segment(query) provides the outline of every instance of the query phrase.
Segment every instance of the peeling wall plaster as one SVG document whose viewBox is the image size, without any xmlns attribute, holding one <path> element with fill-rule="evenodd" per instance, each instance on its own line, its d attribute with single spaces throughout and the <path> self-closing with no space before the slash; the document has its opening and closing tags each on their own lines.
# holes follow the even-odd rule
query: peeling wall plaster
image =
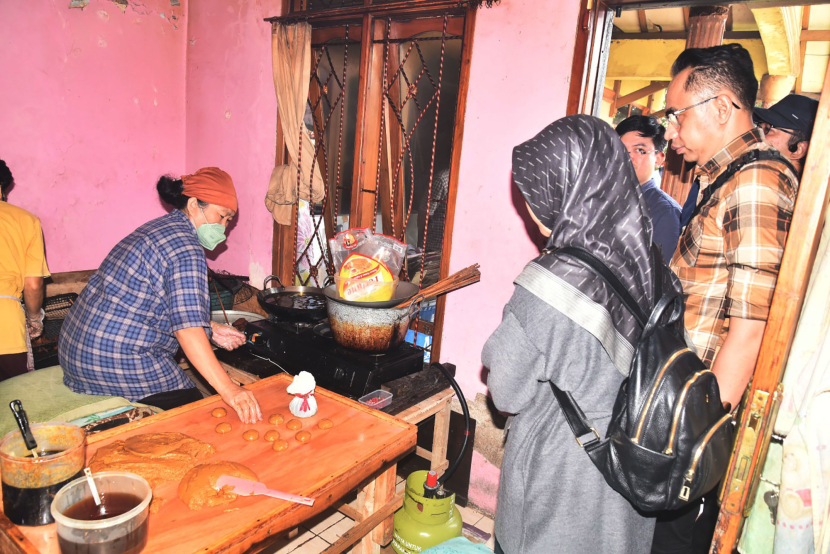
<svg viewBox="0 0 830 554">
<path fill-rule="evenodd" d="M 161 19 L 166 20 L 170 23 L 175 30 L 178 30 L 177 22 L 182 18 L 184 11 L 179 0 L 108 0 L 113 4 L 115 4 L 125 15 L 128 9 L 133 13 L 146 16 L 151 15 L 158 15 Z M 78 8 L 82 10 L 90 4 L 90 0 L 69 0 L 69 8 Z"/>
</svg>

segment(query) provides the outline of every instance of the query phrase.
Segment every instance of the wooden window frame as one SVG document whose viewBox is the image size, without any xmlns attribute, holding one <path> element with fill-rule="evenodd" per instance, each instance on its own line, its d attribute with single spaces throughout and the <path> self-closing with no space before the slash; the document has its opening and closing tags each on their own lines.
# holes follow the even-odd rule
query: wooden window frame
<svg viewBox="0 0 830 554">
<path fill-rule="evenodd" d="M 476 16 L 477 10 L 467 2 L 455 0 L 414 0 L 374 5 L 368 0 L 361 6 L 314 12 L 290 12 L 289 8 L 298 0 L 283 0 L 283 17 L 266 19 L 266 21 L 300 19 L 308 21 L 314 27 L 332 27 L 360 21 L 361 37 L 379 38 L 377 20 L 390 16 L 412 20 L 401 26 L 419 26 L 419 19 L 432 18 L 448 13 L 453 16 L 463 15 L 463 40 L 461 50 L 461 65 L 453 130 L 452 155 L 450 162 L 446 215 L 439 273 L 439 280 L 449 275 L 459 175 Z M 383 64 L 383 45 L 369 40 L 361 40 L 360 74 L 358 88 L 357 122 L 355 132 L 355 156 L 350 217 L 350 227 L 370 227 L 374 217 L 374 196 L 377 179 L 380 126 L 381 98 L 379 86 Z M 275 222 L 272 249 L 272 273 L 284 280 L 294 274 L 295 238 L 296 215 L 290 225 L 280 225 Z M 437 299 L 434 323 L 419 322 L 418 331 L 432 333 L 431 361 L 440 361 L 446 299 L 444 295 Z M 287 154 L 278 114 L 275 165 L 283 164 Z M 391 209 L 402 210 L 402 206 L 393 206 L 388 202 L 379 202 L 384 225 L 390 220 Z M 327 224 L 332 217 L 326 213 Z M 384 187 L 385 178 L 379 181 Z M 327 232 L 334 227 L 327 226 Z"/>
</svg>

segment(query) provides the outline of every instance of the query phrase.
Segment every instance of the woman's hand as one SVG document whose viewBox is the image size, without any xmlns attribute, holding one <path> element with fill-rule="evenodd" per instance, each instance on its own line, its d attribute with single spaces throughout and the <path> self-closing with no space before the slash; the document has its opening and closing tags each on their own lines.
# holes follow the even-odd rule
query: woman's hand
<svg viewBox="0 0 830 554">
<path fill-rule="evenodd" d="M 245 334 L 230 326 L 216 323 L 212 321 L 211 324 L 212 333 L 211 342 L 216 345 L 226 350 L 233 350 L 245 344 L 247 339 Z"/>
<path fill-rule="evenodd" d="M 39 313 L 34 318 L 27 313 L 26 322 L 26 328 L 31 340 L 39 337 L 43 334 L 45 313 L 42 308 Z"/>
<path fill-rule="evenodd" d="M 234 409 L 242 422 L 247 424 L 254 423 L 262 420 L 262 414 L 260 406 L 253 393 L 246 389 L 231 383 L 230 385 L 219 393 L 223 401 L 229 406 Z"/>
<path fill-rule="evenodd" d="M 209 343 L 205 329 L 201 326 L 182 329 L 174 333 L 189 361 L 218 393 L 226 404 L 235 410 L 241 420 L 245 423 L 254 423 L 262 419 L 261 409 L 253 393 L 233 383 L 224 369 L 215 356 L 214 352 Z"/>
</svg>

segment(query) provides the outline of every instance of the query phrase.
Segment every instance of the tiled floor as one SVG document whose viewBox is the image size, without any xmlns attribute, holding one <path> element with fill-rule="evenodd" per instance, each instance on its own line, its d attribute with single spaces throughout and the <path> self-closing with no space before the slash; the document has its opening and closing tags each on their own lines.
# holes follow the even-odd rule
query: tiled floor
<svg viewBox="0 0 830 554">
<path fill-rule="evenodd" d="M 354 521 L 334 510 L 330 509 L 313 518 L 267 549 L 262 554 L 318 554 L 327 548 L 354 525 Z M 465 536 L 476 542 L 480 542 L 480 537 L 489 533 L 490 537 L 486 544 L 489 548 L 493 550 L 493 528 L 494 524 L 492 519 L 470 508 L 458 506 L 464 523 L 474 527 L 482 533 L 469 533 L 465 528 Z M 401 495 L 405 484 L 403 478 L 398 477 L 396 492 Z M 382 550 L 384 552 L 393 553 L 390 547 Z"/>
</svg>

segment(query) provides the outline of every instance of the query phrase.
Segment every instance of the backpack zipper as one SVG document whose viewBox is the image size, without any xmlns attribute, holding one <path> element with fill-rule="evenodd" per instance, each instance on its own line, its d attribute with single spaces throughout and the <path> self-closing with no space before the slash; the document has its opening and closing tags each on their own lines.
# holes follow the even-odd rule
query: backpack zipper
<svg viewBox="0 0 830 554">
<path fill-rule="evenodd" d="M 702 441 L 698 446 L 694 454 L 690 468 L 685 475 L 684 483 L 679 495 L 679 500 L 688 501 L 690 494 L 690 489 L 695 473 L 697 465 L 705 447 L 713 435 L 721 426 L 732 418 L 731 414 L 726 414 L 707 432 Z"/>
<path fill-rule="evenodd" d="M 691 387 L 697 379 L 705 373 L 711 373 L 711 370 L 701 370 L 692 376 L 683 387 L 675 408 L 669 439 L 666 448 L 663 453 L 670 456 L 673 452 L 673 446 L 679 420 L 686 396 Z"/>
<path fill-rule="evenodd" d="M 635 444 L 639 444 L 640 437 L 642 433 L 646 417 L 657 390 L 668 367 L 681 355 L 687 352 L 692 352 L 688 347 L 674 352 L 661 368 L 642 411 L 640 417 L 635 435 L 631 440 Z"/>
</svg>

